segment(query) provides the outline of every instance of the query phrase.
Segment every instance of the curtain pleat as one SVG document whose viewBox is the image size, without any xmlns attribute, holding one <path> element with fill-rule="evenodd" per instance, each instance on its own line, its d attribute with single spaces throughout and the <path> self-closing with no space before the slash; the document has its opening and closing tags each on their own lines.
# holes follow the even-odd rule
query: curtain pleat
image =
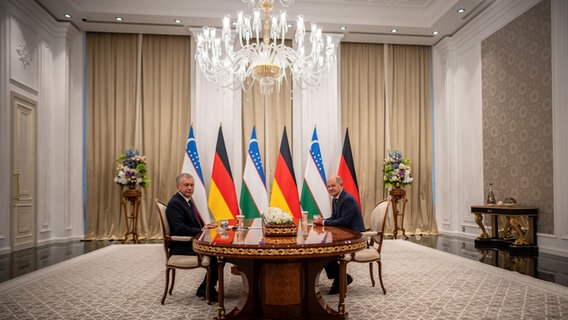
<svg viewBox="0 0 568 320">
<path fill-rule="evenodd" d="M 175 191 L 175 178 L 181 171 L 185 146 L 190 120 L 190 37 L 179 36 L 143 35 L 142 40 L 141 85 L 141 116 L 137 116 L 136 106 L 139 36 L 130 34 L 87 33 L 87 161 L 86 240 L 122 240 L 126 231 L 125 216 L 122 205 L 122 189 L 112 181 L 117 170 L 115 159 L 129 148 L 138 149 L 146 158 L 148 172 L 151 182 L 147 188 L 143 189 L 138 218 L 138 234 L 141 239 L 160 238 L 161 232 L 153 202 L 156 197 L 167 202 Z M 136 132 L 142 132 L 142 139 L 136 139 Z"/>
<path fill-rule="evenodd" d="M 142 116 L 143 139 L 142 148 L 146 155 L 151 181 L 144 194 L 139 221 L 139 236 L 150 239 L 161 237 L 161 230 L 154 202 L 155 197 L 166 203 L 176 191 L 175 177 L 182 171 L 184 155 L 182 151 L 185 150 L 190 123 L 190 37 L 184 36 L 144 35 L 142 45 Z"/>
<path fill-rule="evenodd" d="M 369 227 L 371 213 L 378 202 L 385 197 L 383 188 L 382 163 L 384 156 L 385 129 L 384 78 L 383 44 L 341 43 L 341 113 L 342 135 L 344 135 L 345 129 L 349 128 L 350 139 L 358 181 L 362 209 L 365 225 Z"/>
<path fill-rule="evenodd" d="M 390 127 L 390 149 L 400 149 L 405 157 L 410 159 L 414 178 L 413 183 L 406 187 L 408 202 L 406 208 L 404 226 L 407 234 L 438 234 L 433 207 L 432 174 L 432 122 L 430 86 L 431 80 L 431 48 L 424 46 L 388 45 L 387 50 L 388 80 L 389 96 L 392 100 L 387 105 L 391 106 L 388 111 Z"/>
<path fill-rule="evenodd" d="M 131 146 L 134 140 L 135 126 L 132 116 L 135 112 L 136 100 L 137 35 L 127 34 L 87 33 L 86 44 L 87 103 L 86 162 L 86 187 L 88 191 L 86 198 L 86 239 L 118 239 L 125 233 L 125 219 L 121 212 L 120 207 L 122 196 L 120 187 L 113 182 L 116 168 L 115 158 L 124 151 L 125 146 Z"/>
<path fill-rule="evenodd" d="M 116 158 L 130 147 L 139 149 L 147 158 L 147 167 L 151 182 L 143 192 L 139 214 L 138 233 L 141 238 L 151 239 L 161 237 L 153 201 L 155 197 L 166 202 L 175 191 L 175 178 L 182 168 L 184 150 L 190 123 L 190 38 L 185 36 L 142 35 L 142 46 L 138 43 L 139 35 L 125 34 L 87 33 L 86 46 L 87 89 L 86 158 L 86 239 L 123 239 L 126 228 L 124 213 L 121 207 L 122 189 L 112 181 L 116 172 Z M 388 148 L 400 148 L 412 162 L 414 181 L 407 189 L 409 199 L 404 226 L 410 235 L 418 229 L 423 233 L 437 233 L 432 194 L 432 174 L 430 76 L 430 63 L 431 51 L 430 47 L 374 44 L 342 43 L 340 47 L 341 101 L 341 124 L 342 136 L 348 127 L 357 174 L 365 224 L 370 225 L 370 215 L 376 203 L 387 196 L 383 181 L 383 162 Z M 270 192 L 283 129 L 287 128 L 290 143 L 294 130 L 292 122 L 291 78 L 289 74 L 281 89 L 266 97 L 260 94 L 258 84 L 243 92 L 242 125 L 243 155 L 246 155 L 252 126 L 255 125 Z M 137 68 L 141 71 L 141 92 L 137 92 Z M 136 100 L 138 93 L 140 98 L 140 113 L 137 117 Z M 137 138 L 136 132 L 143 133 Z"/>
</svg>

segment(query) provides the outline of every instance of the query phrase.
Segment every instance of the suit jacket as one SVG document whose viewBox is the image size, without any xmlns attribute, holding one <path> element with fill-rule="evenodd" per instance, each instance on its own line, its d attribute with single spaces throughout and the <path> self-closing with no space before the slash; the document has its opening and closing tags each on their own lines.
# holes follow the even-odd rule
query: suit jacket
<svg viewBox="0 0 568 320">
<path fill-rule="evenodd" d="M 182 195 L 178 193 L 175 193 L 167 204 L 166 213 L 167 218 L 170 228 L 170 234 L 173 236 L 195 236 L 199 234 L 205 224 L 203 223 L 194 209 L 195 205 L 191 199 L 190 200 L 192 207 L 191 207 Z M 171 254 L 183 254 L 190 255 L 195 254 L 193 250 L 191 242 L 170 242 L 170 250 Z"/>
<path fill-rule="evenodd" d="M 358 203 L 354 197 L 343 189 L 340 193 L 337 199 L 332 199 L 332 213 L 330 218 L 325 219 L 325 226 L 336 226 L 345 227 L 358 232 L 361 232 L 365 230 L 362 215 Z"/>
</svg>

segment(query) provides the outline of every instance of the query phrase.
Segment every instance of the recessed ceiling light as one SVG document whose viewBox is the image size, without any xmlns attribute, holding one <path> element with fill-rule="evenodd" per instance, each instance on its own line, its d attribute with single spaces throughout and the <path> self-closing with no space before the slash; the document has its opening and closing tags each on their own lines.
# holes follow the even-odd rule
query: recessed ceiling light
<svg viewBox="0 0 568 320">
<path fill-rule="evenodd" d="M 118 21 L 122 21 L 125 20 L 121 17 L 115 17 L 115 20 Z"/>
<path fill-rule="evenodd" d="M 439 31 L 433 31 L 432 34 L 434 35 L 438 35 L 439 33 Z"/>
<path fill-rule="evenodd" d="M 182 21 L 179 19 L 175 19 L 174 21 L 176 24 L 180 24 Z"/>
<path fill-rule="evenodd" d="M 345 31 L 343 30 L 347 30 L 347 27 L 345 26 L 340 26 L 340 30 Z"/>
<path fill-rule="evenodd" d="M 64 13 L 63 15 L 64 17 L 70 19 L 68 18 L 72 18 L 72 15 L 67 13 Z"/>
<path fill-rule="evenodd" d="M 460 8 L 456 11 L 459 13 L 464 13 L 466 10 L 464 8 Z"/>
<path fill-rule="evenodd" d="M 394 28 L 390 30 L 392 31 L 390 32 L 394 33 L 398 32 L 398 29 Z"/>
</svg>

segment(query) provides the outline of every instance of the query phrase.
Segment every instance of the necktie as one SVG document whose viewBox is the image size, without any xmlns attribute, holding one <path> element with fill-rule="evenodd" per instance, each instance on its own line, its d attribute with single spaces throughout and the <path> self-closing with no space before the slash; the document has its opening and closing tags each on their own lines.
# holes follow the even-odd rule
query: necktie
<svg viewBox="0 0 568 320">
<path fill-rule="evenodd" d="M 337 209 L 338 202 L 338 199 L 336 198 L 334 198 L 333 203 L 333 213 L 336 214 L 337 214 L 338 207 Z"/>
<path fill-rule="evenodd" d="M 189 200 L 188 203 L 191 212 L 194 218 L 197 222 L 199 226 L 199 228 L 202 228 L 203 226 L 202 222 L 200 217 L 196 211 L 193 207 L 191 203 L 191 200 Z"/>
</svg>

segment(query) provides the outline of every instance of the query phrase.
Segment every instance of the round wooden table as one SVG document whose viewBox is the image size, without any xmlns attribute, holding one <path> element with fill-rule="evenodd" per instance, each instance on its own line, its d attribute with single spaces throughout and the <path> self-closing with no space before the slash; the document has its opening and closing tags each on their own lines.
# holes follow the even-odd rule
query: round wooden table
<svg viewBox="0 0 568 320">
<path fill-rule="evenodd" d="M 216 230 L 207 230 L 193 241 L 193 248 L 198 253 L 217 256 L 219 261 L 219 292 L 218 319 L 346 319 L 345 303 L 346 283 L 346 263 L 343 259 L 344 254 L 355 252 L 366 247 L 366 242 L 360 233 L 344 228 L 336 227 L 308 226 L 306 233 L 301 232 L 294 236 L 286 237 L 264 237 L 259 218 L 244 221 L 247 229 L 239 231 L 230 229 L 226 235 L 219 235 Z M 323 267 L 330 261 L 340 261 L 340 284 L 339 303 L 336 310 L 325 303 L 319 289 L 319 277 Z M 225 314 L 223 284 L 224 268 L 226 261 L 238 266 L 243 282 L 242 294 L 236 308 Z"/>
</svg>

